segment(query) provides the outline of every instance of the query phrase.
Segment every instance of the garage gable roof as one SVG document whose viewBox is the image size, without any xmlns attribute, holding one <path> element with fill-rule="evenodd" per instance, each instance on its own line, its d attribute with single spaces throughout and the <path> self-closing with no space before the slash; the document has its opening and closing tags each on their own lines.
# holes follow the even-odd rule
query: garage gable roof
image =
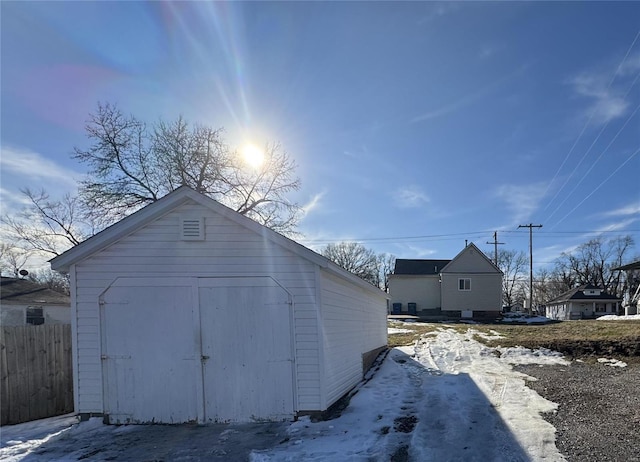
<svg viewBox="0 0 640 462">
<path fill-rule="evenodd" d="M 166 214 L 175 208 L 189 201 L 193 201 L 238 224 L 249 229 L 296 254 L 345 279 L 364 288 L 382 292 L 377 288 L 312 250 L 270 229 L 187 186 L 182 186 L 169 194 L 126 217 L 49 261 L 52 269 L 61 272 L 68 272 L 70 266 L 103 249 Z"/>
</svg>

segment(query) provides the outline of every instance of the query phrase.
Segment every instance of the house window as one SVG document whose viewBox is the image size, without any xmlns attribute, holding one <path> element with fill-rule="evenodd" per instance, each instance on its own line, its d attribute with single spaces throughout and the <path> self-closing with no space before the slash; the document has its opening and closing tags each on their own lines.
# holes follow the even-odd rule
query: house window
<svg viewBox="0 0 640 462">
<path fill-rule="evenodd" d="M 26 311 L 26 323 L 33 325 L 39 325 L 44 324 L 43 307 L 28 307 Z"/>
<path fill-rule="evenodd" d="M 599 303 L 597 304 L 596 305 L 596 312 L 606 312 L 606 304 Z"/>
<path fill-rule="evenodd" d="M 471 279 L 469 278 L 460 278 L 459 281 L 459 290 L 464 291 L 470 291 L 471 289 Z"/>
</svg>

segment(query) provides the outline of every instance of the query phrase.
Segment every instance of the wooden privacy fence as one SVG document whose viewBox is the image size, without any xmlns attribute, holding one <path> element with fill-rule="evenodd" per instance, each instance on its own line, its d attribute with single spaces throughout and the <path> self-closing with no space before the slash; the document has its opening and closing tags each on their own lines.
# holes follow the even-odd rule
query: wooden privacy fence
<svg viewBox="0 0 640 462">
<path fill-rule="evenodd" d="M 71 346 L 71 326 L 60 324 L 43 325 L 9 326 L 0 328 L 0 425 L 19 423 L 62 414 L 73 412 L 73 392 Z"/>
</svg>

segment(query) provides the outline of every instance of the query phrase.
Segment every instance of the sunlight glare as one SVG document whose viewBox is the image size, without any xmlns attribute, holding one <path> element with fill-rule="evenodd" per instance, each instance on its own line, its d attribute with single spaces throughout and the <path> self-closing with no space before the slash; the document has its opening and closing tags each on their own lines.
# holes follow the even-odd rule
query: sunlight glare
<svg viewBox="0 0 640 462">
<path fill-rule="evenodd" d="M 246 144 L 242 149 L 242 153 L 245 161 L 248 165 L 254 168 L 258 168 L 263 164 L 265 155 L 263 150 L 253 144 Z"/>
</svg>

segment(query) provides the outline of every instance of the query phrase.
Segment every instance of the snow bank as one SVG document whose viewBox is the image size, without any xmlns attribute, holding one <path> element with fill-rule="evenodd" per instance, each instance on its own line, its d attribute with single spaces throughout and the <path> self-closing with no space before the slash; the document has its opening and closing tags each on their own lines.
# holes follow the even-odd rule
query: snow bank
<svg viewBox="0 0 640 462">
<path fill-rule="evenodd" d="M 509 313 L 505 313 L 500 321 L 502 323 L 515 323 L 538 324 L 542 324 L 547 323 L 552 321 L 551 319 L 543 316 L 530 316 L 521 314 Z"/>
<path fill-rule="evenodd" d="M 602 316 L 597 318 L 597 320 L 612 321 L 621 321 L 636 320 L 640 320 L 640 314 L 636 314 L 638 315 L 622 315 L 624 316 L 608 315 Z"/>
</svg>

